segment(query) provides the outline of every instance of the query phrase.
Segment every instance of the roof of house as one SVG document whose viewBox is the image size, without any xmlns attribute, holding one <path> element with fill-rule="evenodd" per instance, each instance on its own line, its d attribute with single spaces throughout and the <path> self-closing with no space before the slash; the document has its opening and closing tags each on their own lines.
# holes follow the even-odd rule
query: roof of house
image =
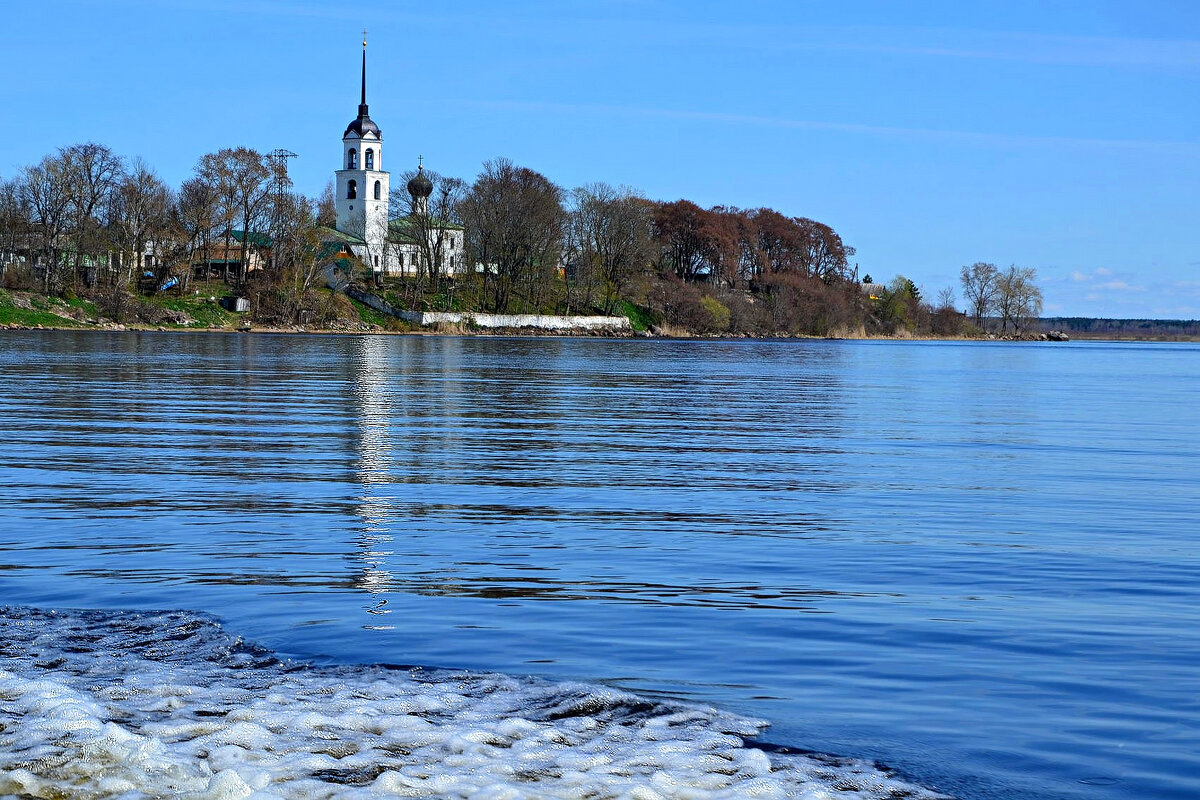
<svg viewBox="0 0 1200 800">
<path fill-rule="evenodd" d="M 236 241 L 241 242 L 245 241 L 254 246 L 268 248 L 272 246 L 272 240 L 269 234 L 262 232 L 239 230 L 235 229 L 230 231 L 231 237 Z"/>
<path fill-rule="evenodd" d="M 322 242 L 336 242 L 345 244 L 366 245 L 367 243 L 363 238 L 355 234 L 339 231 L 334 228 L 327 226 L 319 226 L 318 231 Z"/>
</svg>

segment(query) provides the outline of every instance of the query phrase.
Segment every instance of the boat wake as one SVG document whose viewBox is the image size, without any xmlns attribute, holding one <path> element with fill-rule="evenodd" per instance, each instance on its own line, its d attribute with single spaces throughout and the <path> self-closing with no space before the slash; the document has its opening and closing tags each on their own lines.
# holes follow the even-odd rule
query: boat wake
<svg viewBox="0 0 1200 800">
<path fill-rule="evenodd" d="M 753 742 L 766 724 L 705 707 L 663 703 L 596 686 L 499 675 L 381 665 L 324 667 L 287 661 L 225 632 L 215 618 L 192 612 L 49 611 L 13 606 L 0 609 L 0 798 L 367 798 L 384 797 L 501 799 L 520 798 L 754 798 L 929 799 L 941 796 L 905 782 L 871 762 L 794 753 Z"/>
</svg>

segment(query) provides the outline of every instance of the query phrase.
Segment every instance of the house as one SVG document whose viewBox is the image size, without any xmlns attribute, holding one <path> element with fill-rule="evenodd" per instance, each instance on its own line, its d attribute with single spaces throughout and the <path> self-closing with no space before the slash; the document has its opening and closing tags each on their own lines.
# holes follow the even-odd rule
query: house
<svg viewBox="0 0 1200 800">
<path fill-rule="evenodd" d="M 200 260 L 192 262 L 193 276 L 203 280 L 218 278 L 244 280 L 250 272 L 265 268 L 270 262 L 272 241 L 269 235 L 261 232 L 237 230 L 230 230 L 227 236 L 223 235 L 199 252 Z M 245 264 L 243 264 L 243 245 L 245 249 Z"/>
</svg>

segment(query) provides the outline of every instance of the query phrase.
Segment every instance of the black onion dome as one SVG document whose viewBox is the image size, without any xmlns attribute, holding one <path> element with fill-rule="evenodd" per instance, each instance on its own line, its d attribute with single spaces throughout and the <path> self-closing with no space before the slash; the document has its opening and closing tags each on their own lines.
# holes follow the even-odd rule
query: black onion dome
<svg viewBox="0 0 1200 800">
<path fill-rule="evenodd" d="M 370 132 L 381 139 L 381 130 L 369 116 L 366 103 L 359 106 L 359 116 L 349 124 L 343 136 L 347 136 L 352 132 L 356 132 L 361 139 L 363 137 Z"/>
<path fill-rule="evenodd" d="M 407 187 L 410 194 L 415 198 L 428 198 L 431 194 L 433 190 L 433 184 L 423 172 L 423 166 L 419 166 L 417 175 L 408 182 Z"/>
</svg>

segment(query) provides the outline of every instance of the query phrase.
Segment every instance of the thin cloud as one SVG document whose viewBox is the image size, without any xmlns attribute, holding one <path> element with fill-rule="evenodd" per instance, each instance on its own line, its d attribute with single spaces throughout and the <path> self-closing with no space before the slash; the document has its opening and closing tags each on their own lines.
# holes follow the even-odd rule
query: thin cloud
<svg viewBox="0 0 1200 800">
<path fill-rule="evenodd" d="M 1098 267 L 1088 274 L 1078 270 L 1073 270 L 1069 276 L 1070 280 L 1077 283 L 1085 283 L 1090 282 L 1098 278 L 1109 277 L 1113 275 L 1112 270 L 1104 267 Z"/>
<path fill-rule="evenodd" d="M 903 55 L 936 58 L 1009 61 L 1035 64 L 1126 67 L 1174 70 L 1193 70 L 1200 67 L 1200 41 L 1181 39 L 1157 39 L 1126 37 L 1097 37 L 929 28 L 863 28 L 824 29 L 822 38 L 792 43 L 792 48 Z"/>
<path fill-rule="evenodd" d="M 465 105 L 482 108 L 524 111 L 552 111 L 626 116 L 631 117 L 669 119 L 862 134 L 888 137 L 933 140 L 998 147 L 1027 146 L 1091 147 L 1105 149 L 1140 150 L 1194 156 L 1200 155 L 1200 142 L 1157 140 L 1111 139 L 988 133 L 956 130 L 902 127 L 719 112 L 645 107 L 539 101 L 468 101 Z"/>
</svg>

